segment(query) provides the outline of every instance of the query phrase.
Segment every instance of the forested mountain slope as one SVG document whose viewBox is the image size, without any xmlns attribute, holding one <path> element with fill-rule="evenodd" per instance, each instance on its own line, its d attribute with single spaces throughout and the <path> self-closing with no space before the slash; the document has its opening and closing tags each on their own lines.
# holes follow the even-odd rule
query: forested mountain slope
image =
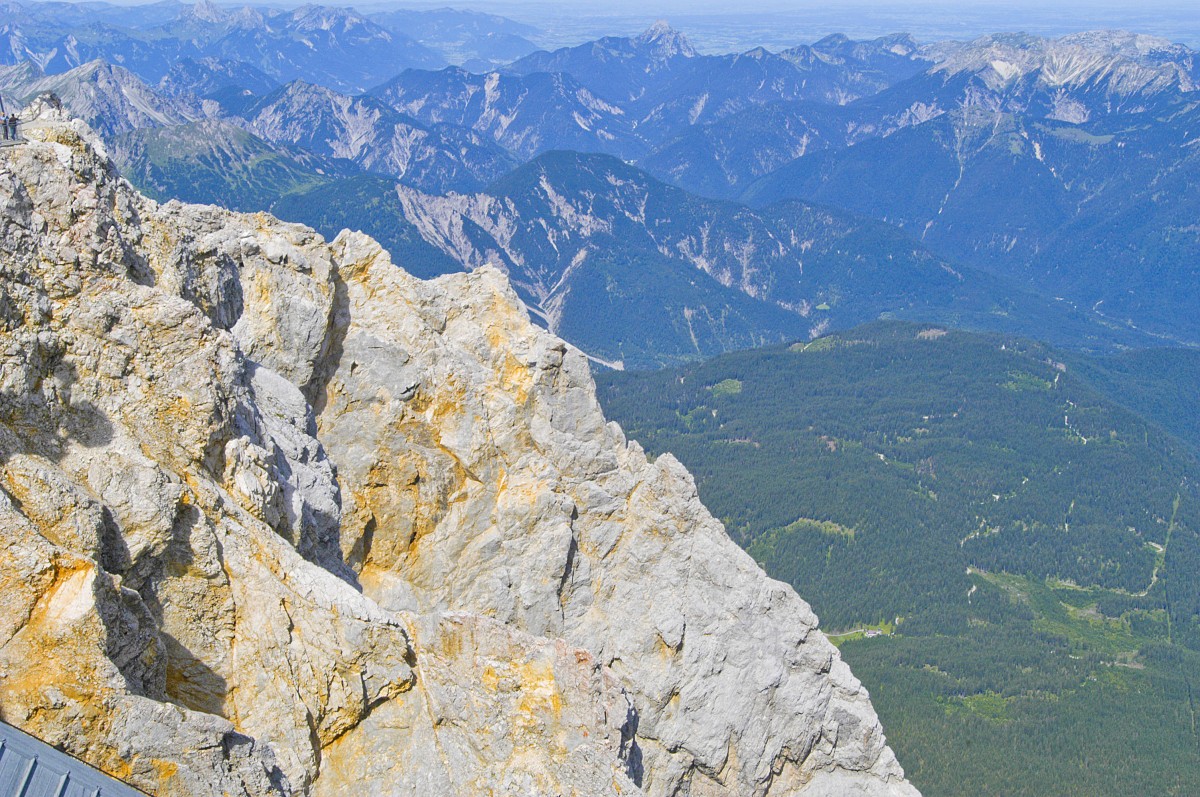
<svg viewBox="0 0 1200 797">
<path fill-rule="evenodd" d="M 1100 358 L 1074 357 L 1072 363 L 1087 379 L 1116 401 L 1154 421 L 1186 443 L 1200 456 L 1200 376 L 1200 351 L 1194 349 L 1164 348 L 1138 349 Z"/>
<path fill-rule="evenodd" d="M 799 337 L 805 338 L 881 316 L 934 318 L 970 326 L 1028 332 L 1051 328 L 1056 338 L 1082 346 L 1105 347 L 1122 338 L 1067 307 L 1015 289 L 991 276 L 942 261 L 890 226 L 802 202 L 783 203 L 760 212 L 738 204 L 704 199 L 663 183 L 632 166 L 606 156 L 553 151 L 533 160 L 473 195 L 431 196 L 400 185 L 351 181 L 344 195 L 335 183 L 277 203 L 276 211 L 333 235 L 346 222 L 407 249 L 415 235 L 464 269 L 491 263 L 506 270 L 527 303 L 548 327 L 601 360 L 640 368 Z M 342 205 L 357 208 L 352 218 L 336 209 Z"/>
<path fill-rule="evenodd" d="M 883 324 L 794 345 L 731 354 L 684 368 L 652 373 L 602 374 L 599 385 L 606 410 L 652 453 L 671 452 L 695 472 L 701 497 L 771 574 L 807 591 L 830 630 L 853 631 L 844 651 L 864 672 L 914 769 L 911 776 L 927 794 L 1182 794 L 1200 775 L 1200 762 L 1186 693 L 1200 681 L 1200 472 L 1194 450 L 1116 401 L 1133 398 L 1113 375 L 1123 359 L 1084 366 L 1038 343 L 922 325 Z M 1195 391 L 1185 369 L 1177 369 L 1175 392 Z M 1166 397 L 1171 391 L 1147 382 L 1142 389 Z M 870 627 L 886 632 L 881 638 L 860 639 Z M 1129 738 L 1131 723 L 1142 730 L 1136 741 Z M 1124 714 L 1101 708 L 1114 700 Z"/>
</svg>

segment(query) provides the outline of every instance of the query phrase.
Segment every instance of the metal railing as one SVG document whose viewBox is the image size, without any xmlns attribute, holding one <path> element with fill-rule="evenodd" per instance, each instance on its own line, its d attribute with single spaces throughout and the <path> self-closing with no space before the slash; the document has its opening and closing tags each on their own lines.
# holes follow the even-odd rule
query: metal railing
<svg viewBox="0 0 1200 797">
<path fill-rule="evenodd" d="M 0 797 L 25 797 L 32 795 L 51 797 L 147 797 L 144 793 L 115 779 L 77 759 L 8 724 L 0 722 Z"/>
</svg>

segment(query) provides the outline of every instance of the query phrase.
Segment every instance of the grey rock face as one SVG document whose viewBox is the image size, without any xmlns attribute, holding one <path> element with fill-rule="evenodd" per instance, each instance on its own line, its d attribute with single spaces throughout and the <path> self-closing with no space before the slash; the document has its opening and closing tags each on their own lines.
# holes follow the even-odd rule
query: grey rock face
<svg viewBox="0 0 1200 797">
<path fill-rule="evenodd" d="M 345 232 L 329 245 L 310 230 L 267 217 L 145 200 L 117 177 L 82 125 L 45 105 L 31 110 L 30 144 L 0 152 L 0 444 L 0 714 L 120 778 L 158 794 L 391 794 L 912 795 L 864 692 L 794 591 L 766 577 L 700 504 L 690 475 L 669 455 L 652 463 L 600 414 L 584 355 L 531 324 L 503 275 L 491 268 L 422 282 L 402 271 L 369 237 Z"/>
</svg>

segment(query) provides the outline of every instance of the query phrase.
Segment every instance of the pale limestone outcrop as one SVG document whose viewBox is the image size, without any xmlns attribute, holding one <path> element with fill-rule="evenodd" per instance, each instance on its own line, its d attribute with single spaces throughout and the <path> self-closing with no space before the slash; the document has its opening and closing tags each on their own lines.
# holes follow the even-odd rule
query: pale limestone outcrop
<svg viewBox="0 0 1200 797">
<path fill-rule="evenodd" d="M 655 795 L 914 794 L 887 746 L 868 698 L 792 589 L 766 578 L 701 505 L 689 474 L 669 455 L 652 463 L 600 414 L 584 355 L 532 325 L 501 273 L 488 269 L 421 282 L 402 271 L 370 238 L 346 232 L 330 245 L 306 228 L 255 215 L 145 200 L 117 177 L 84 128 L 44 102 L 26 145 L 0 152 L 0 326 L 0 715 L 137 784 L 164 794 L 651 794 Z"/>
<path fill-rule="evenodd" d="M 534 634 L 561 637 L 592 651 L 615 671 L 635 699 L 640 785 L 653 794 L 785 794 L 837 778 L 836 771 L 870 772 L 879 788 L 901 778 L 863 690 L 816 627 L 816 618 L 790 588 L 766 578 L 700 504 L 691 476 L 669 455 L 652 463 L 601 416 L 584 356 L 530 323 L 500 273 L 488 269 L 422 283 L 395 268 L 372 240 L 345 234 L 333 244 L 345 284 L 333 321 L 339 351 L 322 400 L 318 434 L 338 465 L 344 491 L 342 544 L 366 591 L 387 608 L 420 612 L 460 609 L 483 613 Z"/>
</svg>

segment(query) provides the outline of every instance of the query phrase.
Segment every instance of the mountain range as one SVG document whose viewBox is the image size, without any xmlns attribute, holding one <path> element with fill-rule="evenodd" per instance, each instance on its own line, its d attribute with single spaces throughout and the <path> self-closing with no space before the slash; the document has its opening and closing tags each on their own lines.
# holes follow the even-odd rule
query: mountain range
<svg viewBox="0 0 1200 797">
<path fill-rule="evenodd" d="M 201 95 L 210 79 L 206 72 L 238 73 L 243 88 L 260 89 L 262 75 L 279 84 L 300 78 L 339 90 L 362 91 L 410 67 L 437 67 L 460 62 L 479 68 L 508 62 L 537 49 L 527 37 L 538 37 L 538 29 L 495 15 L 456 10 L 392 11 L 363 15 L 351 9 L 310 4 L 288 10 L 265 6 L 234 7 L 201 0 L 192 4 L 166 0 L 152 4 L 124 6 L 105 3 L 7 2 L 0 6 L 0 65 L 29 61 L 50 74 L 63 72 L 98 59 L 126 67 L 147 82 L 157 83 L 170 74 L 175 85 L 192 76 L 189 88 Z"/>
<path fill-rule="evenodd" d="M 238 116 L 247 130 L 274 144 L 299 147 L 315 154 L 348 160 L 364 171 L 388 175 L 426 191 L 475 190 L 518 165 L 517 159 L 489 138 L 466 127 L 436 122 L 423 123 L 370 96 L 349 96 L 318 85 L 294 80 L 247 106 Z"/>
<path fill-rule="evenodd" d="M 1123 338 L 1060 304 L 1049 303 L 978 270 L 957 268 L 890 226 L 825 207 L 789 200 L 758 211 L 738 204 L 706 199 L 666 184 L 611 156 L 552 151 L 535 159 L 474 194 L 429 195 L 412 188 L 383 181 L 373 182 L 369 201 L 360 192 L 353 202 L 358 227 L 387 242 L 398 233 L 397 251 L 412 252 L 411 241 L 421 239 L 463 270 L 489 264 L 504 268 L 531 310 L 547 326 L 605 362 L 638 369 L 786 339 L 805 338 L 881 316 L 938 318 L 981 328 L 1018 329 L 1053 328 L 1056 336 L 1102 348 Z M 290 197 L 274 205 L 276 212 L 332 235 L 351 218 L 332 212 L 346 201 L 337 183 Z"/>
<path fill-rule="evenodd" d="M 217 31 L 260 36 L 318 24 L 340 35 L 312 43 L 329 59 L 384 38 L 352 11 L 235 11 L 185 5 L 170 24 L 152 14 L 137 32 L 184 25 L 209 49 L 178 60 L 152 84 L 127 67 L 95 61 L 55 75 L 28 61 L 0 71 L 0 92 L 17 101 L 51 90 L 106 137 L 124 171 L 152 196 L 216 202 L 233 195 L 239 207 L 276 210 L 334 235 L 341 225 L 359 228 L 425 259 L 430 274 L 494 262 L 509 271 L 535 315 L 603 361 L 647 365 L 823 331 L 889 314 L 1013 331 L 1095 350 L 1154 341 L 1197 343 L 1195 267 L 1193 128 L 1198 63 L 1191 49 L 1148 37 L 1118 33 L 1078 34 L 1055 40 L 1009 34 L 925 46 L 901 34 L 858 43 L 840 35 L 775 53 L 700 55 L 681 33 L 660 22 L 641 35 L 530 54 L 494 71 L 400 69 L 396 61 L 371 64 L 394 71 L 364 92 L 295 60 L 287 69 L 233 60 Z M 524 35 L 500 17 L 451 15 L 428 30 Z M 648 314 L 657 294 L 671 297 L 671 311 Z M 601 307 L 613 316 L 610 323 L 588 321 Z"/>
<path fill-rule="evenodd" d="M 540 30 L 493 15 L 455 11 L 237 8 L 167 2 L 141 7 L 60 4 L 0 5 L 0 97 L 26 121 L 28 144 L 0 149 L 12 200 L 5 246 L 16 269 L 0 304 L 14 338 L 0 401 L 0 471 L 0 511 L 48 534 L 65 534 L 47 502 L 86 495 L 86 551 L 99 551 L 97 606 L 120 594 L 156 646 L 81 659 L 145 679 L 137 696 L 105 681 L 125 718 L 133 696 L 240 723 L 267 773 L 274 744 L 296 792 L 273 775 L 255 793 L 303 793 L 317 776 L 339 784 L 364 749 L 393 751 L 397 728 L 443 728 L 442 718 L 397 695 L 450 697 L 470 719 L 432 739 L 497 739 L 463 754 L 461 770 L 431 747 L 349 783 L 381 783 L 416 771 L 477 778 L 497 751 L 512 752 L 493 683 L 462 660 L 484 636 L 507 657 L 567 640 L 598 651 L 615 681 L 570 692 L 569 718 L 601 701 L 565 764 L 540 718 L 523 764 L 556 774 L 586 758 L 587 793 L 791 793 L 806 783 L 812 737 L 799 738 L 777 669 L 728 665 L 715 695 L 713 661 L 762 660 L 759 652 L 710 642 L 697 623 L 747 627 L 713 606 L 728 569 L 762 578 L 701 508 L 697 494 L 769 574 L 812 596 L 833 638 L 863 677 L 910 772 L 928 795 L 1188 794 L 1200 772 L 1193 687 L 1200 686 L 1200 413 L 1200 202 L 1200 59 L 1181 44 L 1119 31 L 922 43 L 903 33 L 858 42 L 840 34 L 774 51 L 704 54 L 668 25 L 547 51 Z M 465 608 L 473 642 L 465 647 L 416 620 L 409 654 L 433 692 L 401 691 L 370 707 L 351 678 L 351 720 L 322 703 L 280 721 L 254 688 L 172 585 L 215 595 L 203 609 L 231 606 L 217 582 L 170 558 L 225 556 L 193 547 L 214 528 L 253 588 L 292 602 L 296 574 L 351 585 L 328 592 L 358 612 Z M 653 591 L 624 513 L 721 546 L 717 562 L 674 551 L 654 577 L 691 593 L 685 619 L 611 600 L 614 549 L 639 601 Z M 871 754 L 849 767 L 909 795 L 861 692 L 862 712 L 827 734 Z M 344 673 L 338 622 L 283 623 L 272 602 L 249 602 L 290 635 L 322 640 L 312 660 Z M 217 499 L 164 499 L 149 542 L 116 534 L 176 484 Z M 650 462 L 593 408 L 590 358 L 608 412 L 651 454 Z M 106 470 L 109 456 L 157 469 L 133 487 Z M 284 586 L 236 547 L 243 543 L 278 553 Z M 195 452 L 152 448 L 180 423 Z M 809 672 L 828 673 L 834 651 L 815 632 L 804 638 L 822 652 Z M 605 639 L 629 626 L 636 651 L 616 652 Z M 60 704 L 34 691 L 28 703 L 58 721 Z M 776 624 L 756 638 L 778 654 Z M 167 326 L 109 362 L 161 319 Z M 701 673 L 683 688 L 664 673 Z M 536 458 L 559 445 L 562 467 Z M 5 503 L 8 488 L 42 497 Z M 219 777 L 245 772 L 226 755 Z M 664 494 L 680 522 L 654 510 Z M 564 663 L 592 661 L 557 646 Z M 783 600 L 759 590 L 749 605 Z"/>
<path fill-rule="evenodd" d="M 880 139 L 794 161 L 750 187 L 745 198 L 764 206 L 789 197 L 830 204 L 899 225 L 944 257 L 1014 278 L 1044 294 L 1062 297 L 1114 321 L 1149 332 L 1168 342 L 1200 342 L 1200 321 L 1191 309 L 1200 305 L 1197 267 L 1200 239 L 1192 221 L 1200 211 L 1195 190 L 1200 183 L 1200 165 L 1193 145 L 1198 123 L 1196 100 L 1188 99 L 1133 113 L 1121 113 L 1077 123 L 968 106 Z"/>
</svg>

